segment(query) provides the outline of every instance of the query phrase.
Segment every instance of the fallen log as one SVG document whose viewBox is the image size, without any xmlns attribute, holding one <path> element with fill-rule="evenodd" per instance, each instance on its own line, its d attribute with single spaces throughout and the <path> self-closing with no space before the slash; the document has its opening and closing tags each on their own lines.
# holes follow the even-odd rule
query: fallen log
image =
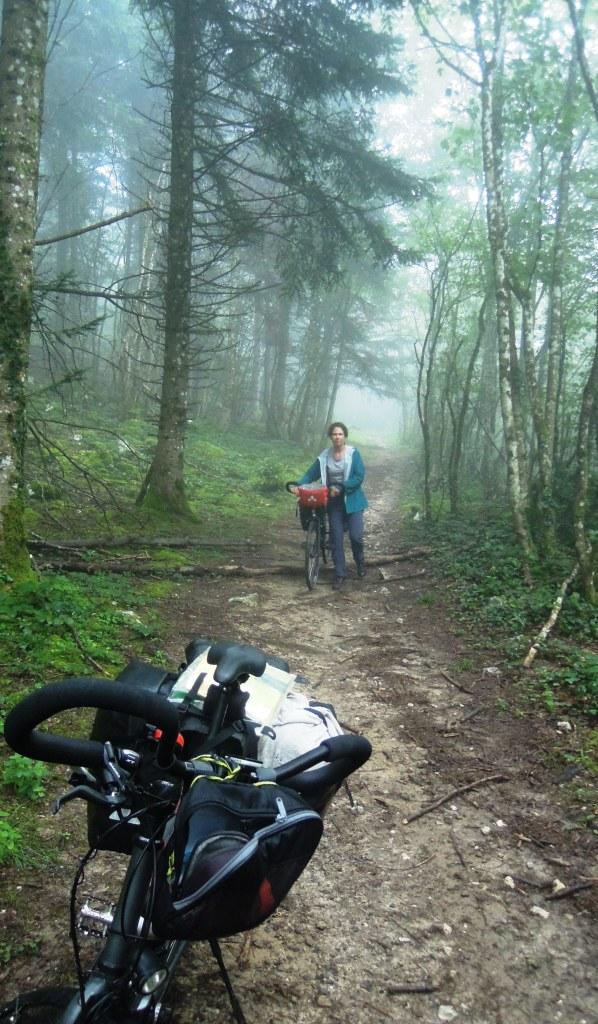
<svg viewBox="0 0 598 1024">
<path fill-rule="evenodd" d="M 118 537 L 109 537 L 90 539 L 80 539 L 53 541 L 37 537 L 27 540 L 27 546 L 32 550 L 40 550 L 77 551 L 122 548 L 180 548 L 191 547 L 212 548 L 224 550 L 234 550 L 258 547 L 257 542 L 250 540 L 244 540 L 229 542 L 191 537 L 162 537 L 144 538 L 137 536 Z"/>
<path fill-rule="evenodd" d="M 557 597 L 552 608 L 549 618 L 541 629 L 523 661 L 523 667 L 527 668 L 531 666 L 538 652 L 540 645 L 549 635 L 557 620 L 568 588 L 574 580 L 579 570 L 579 562 L 574 567 L 569 575 L 562 583 Z"/>
<path fill-rule="evenodd" d="M 39 571 L 79 572 L 88 574 L 107 573 L 117 573 L 141 576 L 189 576 L 193 577 L 222 576 L 255 578 L 273 575 L 288 575 L 292 576 L 303 575 L 304 569 L 302 564 L 275 564 L 263 566 L 249 566 L 233 563 L 226 565 L 200 566 L 196 565 L 168 566 L 140 565 L 132 560 L 139 556 L 131 556 L 131 564 L 124 555 L 117 559 L 107 559 L 101 562 L 77 559 L 56 561 L 47 561 L 36 565 Z M 378 556 L 375 561 L 368 560 L 368 566 L 388 563 L 410 557 L 425 557 L 421 555 L 399 553 L 385 556 Z"/>
</svg>

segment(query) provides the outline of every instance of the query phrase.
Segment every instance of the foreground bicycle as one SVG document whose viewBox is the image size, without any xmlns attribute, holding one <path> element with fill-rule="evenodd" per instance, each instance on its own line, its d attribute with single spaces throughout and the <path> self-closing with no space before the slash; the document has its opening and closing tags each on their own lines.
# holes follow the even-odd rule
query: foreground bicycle
<svg viewBox="0 0 598 1024">
<path fill-rule="evenodd" d="M 78 678 L 48 685 L 21 700 L 5 720 L 5 739 L 14 750 L 30 758 L 75 766 L 70 790 L 56 801 L 55 809 L 76 798 L 87 802 L 90 851 L 82 860 L 71 895 L 71 929 L 78 983 L 74 988 L 45 989 L 22 994 L 0 1010 L 0 1024 L 166 1024 L 172 1017 L 163 1003 L 187 941 L 207 940 L 218 962 L 238 1024 L 246 1024 L 221 958 L 218 939 L 255 927 L 274 912 L 314 853 L 322 832 L 322 811 L 344 780 L 370 757 L 371 746 L 363 736 L 331 736 L 288 762 L 266 764 L 259 757 L 261 736 L 276 731 L 251 718 L 250 708 L 264 707 L 288 676 L 286 663 L 250 646 L 198 640 L 189 645 L 181 672 L 173 674 L 141 662 L 131 662 L 117 680 Z M 100 912 L 86 905 L 81 912 L 82 926 L 97 925 L 105 934 L 105 942 L 89 973 L 82 972 L 78 946 L 75 904 L 78 883 L 88 860 L 98 848 L 129 854 L 128 867 L 114 911 Z M 81 707 L 98 708 L 90 740 L 79 740 L 37 729 L 58 712 Z"/>
<path fill-rule="evenodd" d="M 295 486 L 302 528 L 306 532 L 305 545 L 305 574 L 307 586 L 310 590 L 314 589 L 318 581 L 320 566 L 320 559 L 326 564 L 329 545 L 328 528 L 326 510 L 329 493 L 328 487 L 324 485 L 299 485 L 293 481 L 288 481 L 285 488 L 291 493 L 290 488 Z"/>
</svg>

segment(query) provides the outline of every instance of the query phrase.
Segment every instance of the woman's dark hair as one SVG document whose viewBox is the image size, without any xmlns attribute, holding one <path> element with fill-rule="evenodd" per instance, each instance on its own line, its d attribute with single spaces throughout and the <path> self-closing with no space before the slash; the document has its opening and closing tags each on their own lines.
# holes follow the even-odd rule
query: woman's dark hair
<svg viewBox="0 0 598 1024">
<path fill-rule="evenodd" d="M 327 430 L 328 437 L 331 437 L 334 429 L 339 428 L 343 431 L 346 439 L 349 435 L 348 429 L 344 423 L 338 421 L 330 424 Z"/>
</svg>

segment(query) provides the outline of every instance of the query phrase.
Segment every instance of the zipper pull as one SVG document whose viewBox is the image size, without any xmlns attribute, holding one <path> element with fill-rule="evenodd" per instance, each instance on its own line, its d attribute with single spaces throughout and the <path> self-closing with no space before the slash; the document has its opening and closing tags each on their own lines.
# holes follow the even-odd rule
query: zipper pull
<svg viewBox="0 0 598 1024">
<path fill-rule="evenodd" d="M 283 801 L 281 797 L 276 797 L 276 802 L 279 812 L 276 819 L 277 820 L 285 819 L 288 815 L 287 814 L 286 808 Z"/>
</svg>

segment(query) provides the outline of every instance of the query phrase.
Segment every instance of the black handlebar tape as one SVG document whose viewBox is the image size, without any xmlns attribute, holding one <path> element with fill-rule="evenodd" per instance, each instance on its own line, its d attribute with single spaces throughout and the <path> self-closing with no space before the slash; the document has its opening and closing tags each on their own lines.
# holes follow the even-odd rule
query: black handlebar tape
<svg viewBox="0 0 598 1024">
<path fill-rule="evenodd" d="M 306 795 L 315 795 L 340 782 L 366 762 L 371 755 L 372 749 L 370 742 L 363 736 L 342 735 L 325 740 L 316 748 L 275 769 L 276 781 L 291 787 Z M 311 771 L 306 770 L 323 761 L 329 762 Z"/>
<path fill-rule="evenodd" d="M 211 646 L 207 658 L 209 664 L 218 665 L 214 675 L 215 681 L 225 686 L 234 682 L 242 676 L 249 674 L 256 676 L 261 676 L 265 670 L 266 664 L 266 655 L 260 650 L 249 645 L 221 642 Z"/>
<path fill-rule="evenodd" d="M 159 696 L 112 681 L 94 678 L 74 678 L 51 684 L 30 694 L 11 711 L 5 721 L 5 739 L 9 746 L 22 755 L 42 761 L 88 767 L 97 770 L 103 766 L 103 744 L 97 741 L 75 739 L 56 734 L 37 731 L 35 727 L 60 711 L 82 707 L 99 708 L 116 711 L 138 717 L 160 728 L 162 732 L 157 754 L 158 763 L 165 768 L 170 766 L 179 725 L 176 706 Z"/>
</svg>

